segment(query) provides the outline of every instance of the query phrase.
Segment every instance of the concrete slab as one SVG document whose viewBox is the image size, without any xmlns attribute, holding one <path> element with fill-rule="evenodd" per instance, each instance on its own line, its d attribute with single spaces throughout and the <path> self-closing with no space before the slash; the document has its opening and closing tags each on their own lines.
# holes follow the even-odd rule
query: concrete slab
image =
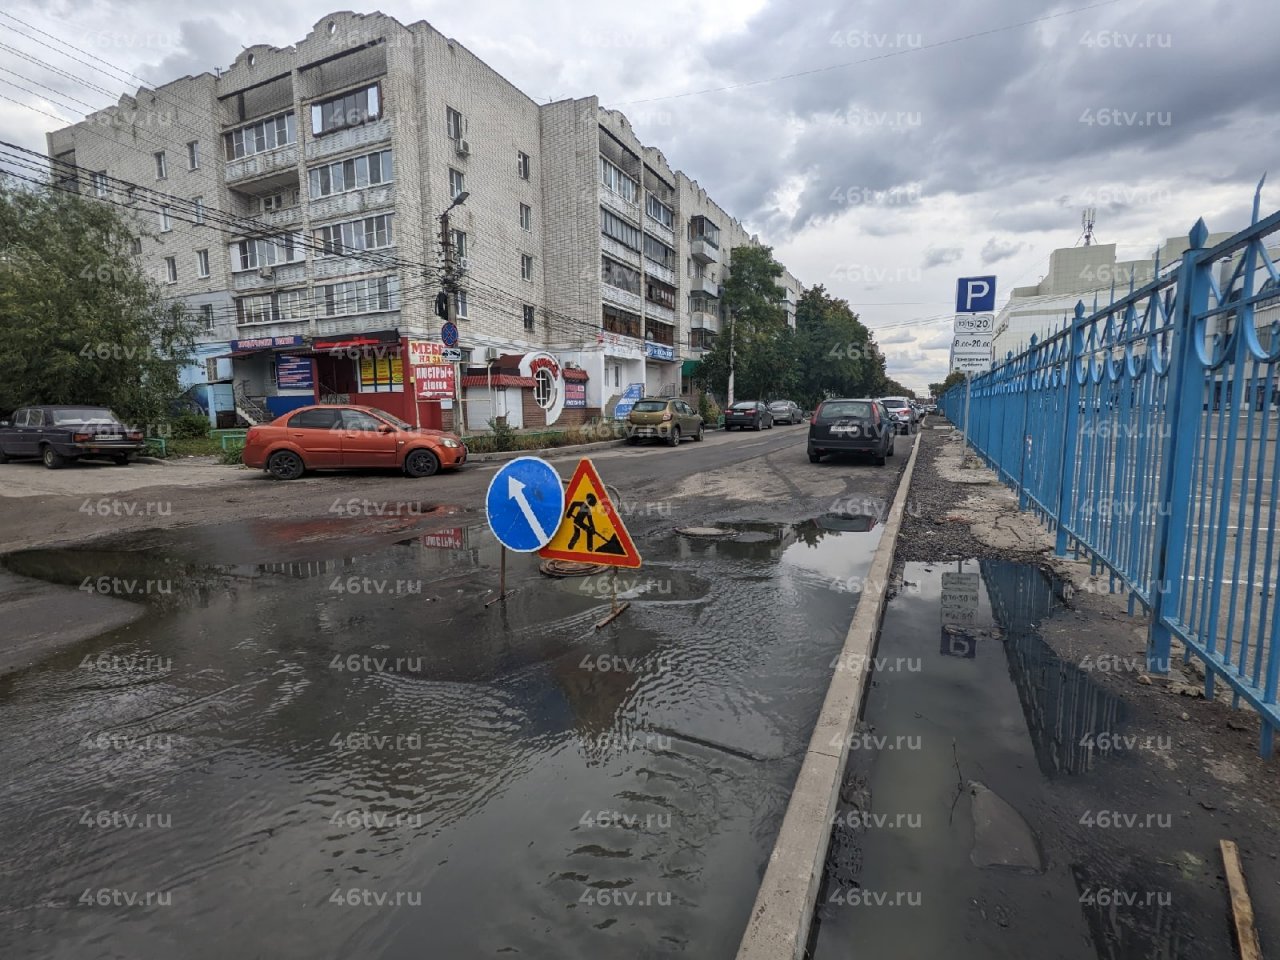
<svg viewBox="0 0 1280 960">
<path fill-rule="evenodd" d="M 146 607 L 115 598 L 0 572 L 0 676 L 26 668 L 60 650 L 134 621 L 143 615 Z"/>
</svg>

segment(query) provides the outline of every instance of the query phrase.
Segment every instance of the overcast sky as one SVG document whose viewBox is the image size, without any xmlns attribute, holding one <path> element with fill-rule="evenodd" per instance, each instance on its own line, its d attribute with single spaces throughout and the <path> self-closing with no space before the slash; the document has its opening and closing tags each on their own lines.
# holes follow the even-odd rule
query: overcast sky
<svg viewBox="0 0 1280 960">
<path fill-rule="evenodd" d="M 1002 303 L 1012 287 L 1034 283 L 1044 274 L 1051 250 L 1078 242 L 1082 208 L 1097 207 L 1097 241 L 1118 243 L 1120 259 L 1148 256 L 1164 237 L 1184 233 L 1199 215 L 1214 232 L 1244 226 L 1257 179 L 1280 154 L 1280 71 L 1273 4 L 1265 0 L 1117 0 L 1083 9 L 1089 0 L 944 0 L 823 2 L 819 0 L 655 0 L 629 5 L 569 0 L 477 0 L 469 4 L 391 0 L 372 7 L 408 23 L 423 19 L 458 40 L 538 101 L 590 95 L 628 114 L 639 134 L 754 230 L 805 285 L 820 284 L 851 302 L 885 349 L 891 374 L 916 390 L 945 376 L 956 277 L 995 273 Z M 297 2 L 192 4 L 179 0 L 77 0 L 5 7 L 12 15 L 155 83 L 229 64 L 243 46 L 294 43 L 331 9 Z M 15 72 L 98 107 L 115 101 L 0 47 L 0 79 L 31 86 Z M 0 15 L 0 42 L 118 93 L 129 88 L 14 33 L 29 30 Z M 58 121 L 0 99 L 3 137 L 43 150 L 43 133 Z M 73 121 L 80 116 L 1 82 L 0 94 Z M 1280 185 L 1263 191 L 1264 211 L 1280 205 Z"/>
</svg>

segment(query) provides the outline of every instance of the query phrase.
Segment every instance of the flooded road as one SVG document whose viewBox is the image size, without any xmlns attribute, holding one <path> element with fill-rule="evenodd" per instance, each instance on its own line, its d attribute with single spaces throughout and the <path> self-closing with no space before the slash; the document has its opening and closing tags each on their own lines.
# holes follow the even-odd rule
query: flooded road
<svg viewBox="0 0 1280 960">
<path fill-rule="evenodd" d="M 149 616 L 0 681 L 0 754 L 7 774 L 0 788 L 1 955 L 6 958 L 469 957 L 504 955 L 575 957 L 733 956 L 858 594 L 851 591 L 878 541 L 880 526 L 839 517 L 801 522 L 729 522 L 731 539 L 688 539 L 657 523 L 640 540 L 644 570 L 619 572 L 618 591 L 632 606 L 612 627 L 594 631 L 614 587 L 611 578 L 548 580 L 528 556 L 508 555 L 513 597 L 485 610 L 497 582 L 498 548 L 472 513 L 382 519 L 266 520 L 138 534 L 87 549 L 30 551 L 5 558 L 10 572 L 144 603 Z"/>
<path fill-rule="evenodd" d="M 1048 617 L 1069 616 L 1057 584 L 1031 565 L 986 561 L 905 564 L 903 592 L 888 604 L 860 744 L 872 747 L 850 753 L 811 942 L 816 960 L 866 956 L 989 958 L 1227 958 L 1235 956 L 1217 883 L 1217 840 L 1222 831 L 1172 778 L 1154 782 L 1137 760 L 1177 748 L 1167 737 L 1141 735 L 1127 729 L 1124 704 L 1095 681 L 1090 665 L 1065 662 L 1040 638 L 1036 626 Z"/>
</svg>

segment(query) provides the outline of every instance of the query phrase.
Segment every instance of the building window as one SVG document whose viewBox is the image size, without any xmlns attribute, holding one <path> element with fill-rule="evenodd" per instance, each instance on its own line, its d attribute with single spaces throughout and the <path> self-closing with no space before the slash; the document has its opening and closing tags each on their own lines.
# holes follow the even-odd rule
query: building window
<svg viewBox="0 0 1280 960">
<path fill-rule="evenodd" d="M 531 170 L 531 164 L 529 155 L 520 150 L 517 159 L 517 168 L 520 178 L 526 180 L 530 180 Z"/>
<path fill-rule="evenodd" d="M 468 307 L 467 290 L 458 289 L 455 294 L 455 316 L 459 319 L 468 319 Z"/>
<path fill-rule="evenodd" d="M 188 169 L 193 171 L 199 169 L 199 141 L 190 141 L 187 144 Z"/>
<path fill-rule="evenodd" d="M 263 268 L 280 264 L 305 260 L 305 250 L 301 234 L 292 233 L 270 238 L 252 239 L 234 242 L 229 246 L 233 272 Z"/>
<path fill-rule="evenodd" d="M 449 232 L 450 242 L 455 265 L 463 259 L 467 257 L 467 235 L 464 231 L 451 229 Z"/>
<path fill-rule="evenodd" d="M 177 282 L 178 276 L 176 257 L 171 256 L 164 258 L 166 277 L 166 281 L 171 284 Z"/>
<path fill-rule="evenodd" d="M 92 186 L 95 196 L 99 198 L 105 198 L 108 196 L 107 175 L 105 171 L 91 173 L 91 178 Z"/>
<path fill-rule="evenodd" d="M 259 198 L 261 212 L 265 214 L 279 211 L 298 205 L 298 190 L 287 190 L 278 193 L 266 195 Z"/>
<path fill-rule="evenodd" d="M 194 206 L 194 223 L 202 226 L 205 222 L 205 210 L 202 197 L 196 197 L 193 202 Z"/>
<path fill-rule="evenodd" d="M 533 331 L 535 328 L 535 307 L 527 304 L 523 306 L 523 323 L 525 331 Z"/>
<path fill-rule="evenodd" d="M 696 313 L 701 312 L 717 314 L 719 310 L 717 301 L 704 293 L 698 293 L 690 294 L 689 301 L 690 312 Z"/>
<path fill-rule="evenodd" d="M 373 121 L 380 117 L 380 88 L 378 84 L 374 84 L 341 96 L 316 103 L 311 105 L 311 122 L 313 135 L 321 135 Z"/>
<path fill-rule="evenodd" d="M 155 163 L 156 177 L 157 180 L 163 180 L 167 178 L 167 163 L 165 151 L 158 151 L 153 154 Z"/>
<path fill-rule="evenodd" d="M 521 276 L 524 281 L 533 281 L 534 265 L 533 256 L 521 254 Z"/>
<path fill-rule="evenodd" d="M 675 253 L 673 249 L 657 239 L 646 234 L 643 238 L 644 254 L 648 260 L 669 270 L 673 270 Z"/>
<path fill-rule="evenodd" d="M 208 249 L 196 250 L 197 264 L 197 273 L 200 278 L 208 278 L 210 275 L 210 268 L 209 253 Z"/>
<path fill-rule="evenodd" d="M 133 237 L 131 240 L 131 254 L 137 256 L 142 255 L 142 239 L 139 237 Z"/>
<path fill-rule="evenodd" d="M 206 331 L 210 331 L 214 329 L 215 324 L 214 307 L 211 303 L 200 304 L 200 314 L 205 326 Z"/>
<path fill-rule="evenodd" d="M 605 303 L 602 307 L 602 326 L 605 331 L 637 339 L 641 339 L 641 316 L 617 308 Z"/>
<path fill-rule="evenodd" d="M 356 366 L 360 392 L 403 392 L 403 364 L 400 356 L 382 357 L 361 357 L 353 361 Z M 344 426 L 347 417 L 344 411 Z M 354 429 L 363 429 L 358 424 Z"/>
<path fill-rule="evenodd" d="M 554 379 L 549 369 L 541 368 L 535 372 L 534 400 L 540 408 L 546 409 L 551 406 L 554 399 Z"/>
<path fill-rule="evenodd" d="M 125 189 L 125 203 L 131 205 L 136 202 L 136 186 L 130 185 Z"/>
<path fill-rule="evenodd" d="M 672 208 L 663 203 L 654 194 L 648 194 L 646 201 L 646 213 L 649 218 L 669 229 L 673 229 L 674 221 L 674 214 Z"/>
<path fill-rule="evenodd" d="M 641 293 L 641 274 L 632 268 L 606 257 L 602 257 L 602 279 L 604 283 L 636 295 Z"/>
<path fill-rule="evenodd" d="M 264 324 L 275 322 L 300 321 L 308 319 L 306 292 L 303 288 L 239 298 L 235 301 L 236 307 L 237 324 L 242 325 Z"/>
<path fill-rule="evenodd" d="M 391 181 L 393 176 L 392 151 L 388 149 L 314 168 L 309 170 L 310 196 L 314 199 Z"/>
<path fill-rule="evenodd" d="M 648 301 L 675 311 L 676 292 L 675 288 L 652 278 L 646 278 L 645 294 Z"/>
<path fill-rule="evenodd" d="M 394 242 L 392 223 L 393 214 L 384 214 L 353 221 L 322 227 L 314 232 L 314 237 L 321 244 L 323 255 L 343 255 L 348 253 L 390 247 Z"/>
<path fill-rule="evenodd" d="M 641 236 L 641 231 L 610 211 L 601 208 L 601 229 L 603 234 L 633 250 L 639 251 L 642 245 Z"/>
<path fill-rule="evenodd" d="M 674 346 L 674 325 L 647 318 L 645 324 L 645 340 L 670 346 Z"/>
<path fill-rule="evenodd" d="M 168 205 L 163 205 L 159 207 L 160 232 L 168 232 L 173 228 Z"/>
<path fill-rule="evenodd" d="M 602 155 L 600 159 L 600 174 L 602 184 L 608 189 L 630 203 L 635 203 L 638 192 L 638 186 L 637 181 L 627 175 L 618 167 Z"/>
<path fill-rule="evenodd" d="M 463 139 L 465 132 L 465 126 L 462 114 L 454 108 L 446 106 L 446 120 L 447 132 L 450 139 L 456 141 Z"/>
<path fill-rule="evenodd" d="M 620 366 L 615 365 L 613 369 L 614 377 L 614 387 L 616 388 L 620 386 Z"/>
<path fill-rule="evenodd" d="M 529 205 L 522 203 L 519 206 L 519 223 L 521 228 L 526 231 L 531 231 L 532 210 Z"/>
<path fill-rule="evenodd" d="M 465 179 L 463 173 L 450 167 L 449 172 L 449 186 L 451 199 L 456 199 L 459 195 L 465 191 Z"/>
<path fill-rule="evenodd" d="M 716 332 L 706 328 L 693 328 L 690 332 L 690 347 L 694 350 L 709 350 L 713 348 L 716 338 Z"/>
<path fill-rule="evenodd" d="M 316 287 L 316 308 L 319 315 L 328 317 L 399 309 L 399 282 L 396 276 L 383 277 L 344 282 Z"/>
<path fill-rule="evenodd" d="M 294 113 L 288 112 L 227 133 L 224 137 L 226 159 L 230 161 L 261 153 L 296 142 L 296 123 Z"/>
</svg>

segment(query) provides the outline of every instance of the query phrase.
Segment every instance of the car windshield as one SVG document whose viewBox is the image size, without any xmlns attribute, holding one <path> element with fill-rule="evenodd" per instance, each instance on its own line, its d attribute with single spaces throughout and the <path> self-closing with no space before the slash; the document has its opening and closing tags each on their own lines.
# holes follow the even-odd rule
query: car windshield
<svg viewBox="0 0 1280 960">
<path fill-rule="evenodd" d="M 636 412 L 646 413 L 659 412 L 665 410 L 667 405 L 666 401 L 656 400 L 641 400 L 634 405 L 633 410 Z"/>
<path fill-rule="evenodd" d="M 731 409 L 736 410 L 755 410 L 757 405 L 757 401 L 742 401 L 734 404 Z"/>
<path fill-rule="evenodd" d="M 825 420 L 843 418 L 872 418 L 872 408 L 870 403 L 865 401 L 833 401 L 822 404 L 819 418 Z"/>
<path fill-rule="evenodd" d="M 120 422 L 118 417 L 110 410 L 106 408 L 56 408 L 51 411 L 54 425 L 71 424 L 112 424 Z"/>
</svg>

